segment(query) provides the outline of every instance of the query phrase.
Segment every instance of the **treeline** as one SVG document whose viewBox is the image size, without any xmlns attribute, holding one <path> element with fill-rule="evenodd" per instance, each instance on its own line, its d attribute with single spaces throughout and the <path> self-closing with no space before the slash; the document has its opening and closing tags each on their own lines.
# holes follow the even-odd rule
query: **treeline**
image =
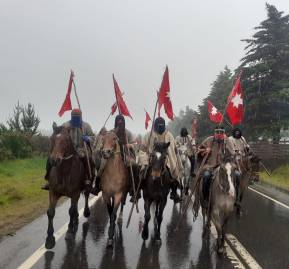
<svg viewBox="0 0 289 269">
<path fill-rule="evenodd" d="M 288 129 L 289 123 L 289 15 L 284 15 L 284 12 L 278 11 L 276 7 L 266 3 L 267 18 L 254 28 L 255 32 L 251 38 L 240 40 L 246 44 L 244 55 L 238 68 L 233 72 L 227 66 L 218 74 L 216 79 L 212 84 L 211 90 L 209 94 L 198 108 L 198 112 L 187 109 L 177 117 L 176 122 L 172 122 L 169 126 L 174 133 L 179 133 L 179 126 L 185 126 L 191 130 L 191 120 L 187 120 L 189 116 L 195 114 L 198 121 L 198 137 L 201 138 L 205 137 L 212 133 L 214 124 L 210 122 L 207 107 L 207 100 L 210 100 L 220 111 L 224 111 L 226 104 L 226 99 L 238 74 L 242 71 L 241 80 L 242 86 L 244 93 L 245 117 L 244 122 L 240 126 L 249 140 L 254 141 L 261 139 L 271 139 L 277 141 L 280 139 L 280 130 Z"/>
<path fill-rule="evenodd" d="M 25 106 L 18 104 L 14 108 L 13 115 L 7 120 L 6 124 L 0 122 L 0 161 L 11 159 L 25 158 L 30 157 L 33 155 L 47 154 L 49 147 L 49 138 L 40 134 L 38 130 L 40 120 L 36 113 L 33 105 L 29 103 Z"/>
</svg>

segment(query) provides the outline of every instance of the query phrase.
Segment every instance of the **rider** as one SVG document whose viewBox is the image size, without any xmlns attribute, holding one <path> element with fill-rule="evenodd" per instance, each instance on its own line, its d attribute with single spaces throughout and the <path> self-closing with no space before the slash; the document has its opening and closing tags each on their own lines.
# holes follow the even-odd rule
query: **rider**
<svg viewBox="0 0 289 269">
<path fill-rule="evenodd" d="M 195 162 L 195 155 L 194 155 L 196 148 L 195 139 L 192 138 L 188 133 L 187 128 L 184 127 L 181 129 L 180 136 L 177 136 L 176 141 L 176 146 L 178 147 L 183 146 L 183 145 L 187 147 L 187 154 L 191 164 L 191 175 L 194 176 L 195 176 L 194 170 Z"/>
<path fill-rule="evenodd" d="M 238 128 L 234 128 L 232 131 L 232 136 L 229 137 L 229 139 L 233 146 L 234 151 L 238 154 L 242 156 L 244 156 L 248 153 L 250 152 L 250 147 L 243 136 L 241 130 Z"/>
<path fill-rule="evenodd" d="M 74 148 L 76 152 L 82 161 L 86 171 L 87 179 L 85 183 L 89 188 L 93 179 L 94 178 L 90 178 L 90 174 L 94 172 L 92 168 L 93 167 L 91 157 L 91 150 L 90 146 L 94 139 L 94 134 L 90 125 L 82 120 L 82 113 L 80 109 L 73 109 L 71 112 L 71 120 L 63 124 L 62 126 L 69 129 Z M 48 180 L 50 171 L 52 167 L 50 157 L 49 155 L 46 165 L 46 172 L 45 179 Z M 87 146 L 87 151 L 89 158 L 91 171 L 89 173 L 89 168 L 87 160 L 86 152 L 84 142 Z M 47 190 L 49 189 L 49 181 L 41 188 Z"/>
<path fill-rule="evenodd" d="M 225 129 L 219 126 L 214 129 L 214 135 L 206 138 L 201 144 L 198 149 L 198 155 L 202 160 L 207 154 L 207 158 L 201 171 L 200 171 L 203 177 L 203 185 L 202 187 L 204 199 L 208 201 L 209 198 L 210 188 L 212 178 L 214 169 L 220 164 L 222 155 L 225 153 L 232 155 L 234 155 L 231 144 L 227 137 L 225 133 Z M 239 171 L 235 169 L 235 176 L 239 176 Z"/>
<path fill-rule="evenodd" d="M 182 165 L 176 148 L 175 140 L 173 136 L 166 128 L 165 121 L 162 117 L 158 117 L 154 123 L 154 128 L 152 134 L 150 139 L 150 135 L 151 134 L 147 134 L 144 138 L 143 145 L 143 149 L 150 154 L 153 152 L 153 148 L 155 143 L 166 143 L 170 142 L 170 145 L 168 149 L 167 166 L 169 170 L 172 181 L 171 191 L 170 198 L 176 202 L 180 202 L 181 198 L 177 193 L 177 189 L 180 171 L 182 169 Z M 140 165 L 148 165 L 148 158 L 141 158 L 144 163 Z M 149 145 L 149 138 L 151 143 Z M 147 148 L 148 145 L 148 150 Z"/>
</svg>

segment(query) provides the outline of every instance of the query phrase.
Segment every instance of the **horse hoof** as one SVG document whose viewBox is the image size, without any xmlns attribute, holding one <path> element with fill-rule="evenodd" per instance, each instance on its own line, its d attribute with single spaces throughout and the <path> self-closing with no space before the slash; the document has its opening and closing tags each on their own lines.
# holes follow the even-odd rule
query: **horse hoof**
<svg viewBox="0 0 289 269">
<path fill-rule="evenodd" d="M 50 249 L 54 248 L 55 244 L 55 238 L 53 235 L 52 237 L 48 237 L 46 238 L 45 247 L 46 249 Z"/>
<path fill-rule="evenodd" d="M 74 238 L 74 233 L 71 231 L 67 231 L 65 236 L 65 240 L 73 240 Z"/>
<path fill-rule="evenodd" d="M 161 238 L 159 238 L 155 240 L 155 242 L 157 245 L 161 245 L 162 243 L 162 242 Z"/>
<path fill-rule="evenodd" d="M 86 208 L 84 211 L 84 217 L 88 218 L 89 216 L 90 218 L 90 212 L 89 208 Z"/>
<path fill-rule="evenodd" d="M 108 239 L 106 248 L 108 249 L 112 249 L 113 247 L 113 239 Z"/>
</svg>

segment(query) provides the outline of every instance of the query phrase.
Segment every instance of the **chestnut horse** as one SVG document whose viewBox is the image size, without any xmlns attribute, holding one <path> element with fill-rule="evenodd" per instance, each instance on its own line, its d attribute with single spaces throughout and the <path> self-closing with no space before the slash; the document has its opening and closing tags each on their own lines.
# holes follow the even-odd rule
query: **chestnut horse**
<svg viewBox="0 0 289 269">
<path fill-rule="evenodd" d="M 70 220 L 67 233 L 66 234 L 66 239 L 70 238 L 76 233 L 78 222 L 78 202 L 81 192 L 85 190 L 85 186 L 86 174 L 84 165 L 74 148 L 70 133 L 70 129 L 62 126 L 57 126 L 54 122 L 53 127 L 53 133 L 51 137 L 51 152 L 49 159 L 52 167 L 48 176 L 49 188 L 49 208 L 47 212 L 48 220 L 48 225 L 47 236 L 45 246 L 48 249 L 52 249 L 55 245 L 54 229 L 53 224 L 53 219 L 55 215 L 55 208 L 60 197 L 65 195 L 71 199 L 71 206 L 69 210 Z M 84 216 L 89 218 L 90 212 L 88 204 L 89 191 L 85 191 L 85 205 Z"/>
<path fill-rule="evenodd" d="M 104 168 L 100 176 L 101 180 L 101 184 L 102 194 L 104 200 L 107 205 L 107 209 L 110 217 L 110 224 L 108 232 L 108 237 L 107 247 L 110 248 L 113 246 L 113 241 L 115 230 L 115 223 L 117 215 L 117 211 L 120 203 L 124 204 L 124 200 L 126 196 L 128 191 L 129 181 L 129 175 L 128 170 L 123 161 L 117 135 L 114 131 L 110 131 L 103 136 L 103 140 L 101 152 L 102 158 L 104 158 L 106 161 Z"/>
</svg>

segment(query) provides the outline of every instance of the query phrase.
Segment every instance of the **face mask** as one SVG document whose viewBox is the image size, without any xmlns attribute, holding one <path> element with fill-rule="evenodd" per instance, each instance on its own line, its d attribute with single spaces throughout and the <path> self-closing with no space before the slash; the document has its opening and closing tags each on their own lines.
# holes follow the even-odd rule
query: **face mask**
<svg viewBox="0 0 289 269">
<path fill-rule="evenodd" d="M 218 133 L 214 135 L 214 138 L 219 142 L 223 141 L 225 137 L 225 134 L 224 133 L 218 134 Z"/>
<path fill-rule="evenodd" d="M 234 137 L 238 139 L 242 137 L 241 136 L 240 132 L 235 132 Z"/>
<path fill-rule="evenodd" d="M 159 134 L 163 134 L 164 133 L 166 129 L 165 125 L 161 124 L 159 124 L 156 129 L 157 133 Z"/>
<path fill-rule="evenodd" d="M 71 115 L 71 120 L 70 122 L 72 127 L 77 128 L 82 128 L 82 120 L 80 115 L 73 115 L 72 117 Z"/>
</svg>

